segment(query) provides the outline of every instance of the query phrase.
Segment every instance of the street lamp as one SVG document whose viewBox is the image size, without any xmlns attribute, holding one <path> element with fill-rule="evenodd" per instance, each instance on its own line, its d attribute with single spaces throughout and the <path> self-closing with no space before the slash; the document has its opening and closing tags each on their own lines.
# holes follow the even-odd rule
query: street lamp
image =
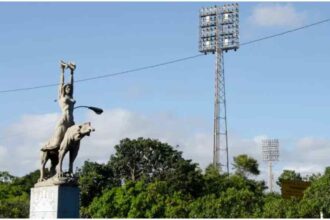
<svg viewBox="0 0 330 220">
<path fill-rule="evenodd" d="M 76 106 L 78 107 L 74 107 L 74 109 L 81 108 L 87 108 L 91 110 L 95 113 L 99 115 L 103 113 L 103 109 L 97 107 L 89 106 Z"/>
</svg>

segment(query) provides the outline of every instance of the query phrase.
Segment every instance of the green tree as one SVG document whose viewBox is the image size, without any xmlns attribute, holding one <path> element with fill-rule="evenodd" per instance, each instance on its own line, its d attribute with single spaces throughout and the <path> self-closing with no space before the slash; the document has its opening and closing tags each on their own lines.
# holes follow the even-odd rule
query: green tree
<svg viewBox="0 0 330 220">
<path fill-rule="evenodd" d="M 165 204 L 165 218 L 187 218 L 189 214 L 189 209 L 188 207 L 190 203 L 193 199 L 188 195 L 181 192 L 174 192 L 174 194 L 173 195 L 169 195 L 166 197 Z"/>
<path fill-rule="evenodd" d="M 264 202 L 262 217 L 265 218 L 299 218 L 299 200 L 295 198 L 287 199 L 283 199 L 280 194 L 274 193 L 269 193 L 265 198 L 265 204 Z"/>
<path fill-rule="evenodd" d="M 320 216 L 320 212 L 322 211 L 324 215 L 325 219 L 330 217 L 330 167 L 327 167 L 323 176 L 316 180 L 312 182 L 311 186 L 304 192 L 304 196 L 301 202 L 300 207 L 300 213 L 302 217 L 307 218 L 319 218 Z"/>
<path fill-rule="evenodd" d="M 10 173 L 6 171 L 0 171 L 0 183 L 10 183 L 17 177 L 10 175 L 12 174 L 8 174 Z"/>
<path fill-rule="evenodd" d="M 164 200 L 164 196 L 157 191 L 162 190 L 162 185 L 154 183 L 150 186 L 143 180 L 135 181 L 136 182 L 128 181 L 124 185 L 107 190 L 105 190 L 101 196 L 94 199 L 88 209 L 90 215 L 94 218 L 135 218 L 156 217 L 160 215 L 164 206 L 163 207 Z M 153 200 L 157 198 L 157 203 Z M 153 191 L 149 189 L 154 188 Z"/>
<path fill-rule="evenodd" d="M 99 164 L 95 162 L 85 161 L 83 166 L 78 170 L 77 175 L 79 176 L 80 196 L 80 201 L 81 209 L 80 211 L 81 217 L 89 217 L 86 211 L 86 209 L 95 197 L 100 196 L 103 190 L 108 189 L 115 186 L 119 186 L 120 184 L 114 177 L 112 169 L 108 165 L 104 164 Z"/>
<path fill-rule="evenodd" d="M 116 153 L 111 157 L 109 162 L 111 166 L 114 170 L 116 176 L 121 179 L 134 181 L 139 180 L 142 178 L 150 178 L 152 179 L 163 176 L 167 170 L 172 169 L 177 161 L 182 159 L 181 152 L 176 151 L 169 145 L 165 143 L 162 143 L 156 140 L 146 139 L 140 138 L 132 140 L 127 138 L 120 141 L 120 144 L 115 146 Z"/>
<path fill-rule="evenodd" d="M 263 204 L 264 191 L 266 188 L 264 181 L 257 181 L 252 179 L 248 179 L 244 176 L 240 175 L 231 175 L 224 183 L 224 191 L 220 195 L 221 201 L 225 210 L 223 210 L 223 216 L 227 218 L 254 218 L 260 216 Z"/>
<path fill-rule="evenodd" d="M 303 179 L 305 181 L 313 182 L 321 178 L 322 176 L 322 174 L 320 173 L 313 173 L 313 174 L 305 176 Z"/>
<path fill-rule="evenodd" d="M 261 216 L 263 201 L 263 193 L 266 187 L 264 182 L 248 179 L 244 176 L 236 174 L 228 176 L 219 174 L 218 170 L 210 166 L 206 170 L 204 177 L 205 182 L 204 195 L 191 202 L 189 206 L 189 217 L 194 218 L 244 218 L 246 217 L 253 218 Z"/>
<path fill-rule="evenodd" d="M 27 186 L 21 184 L 28 182 L 23 180 L 26 177 L 15 177 L 11 175 L 7 172 L 1 172 L 2 179 L 0 182 L 0 218 L 27 218 L 29 213 L 29 190 L 27 190 Z"/>
<path fill-rule="evenodd" d="M 127 217 L 132 218 L 159 218 L 165 216 L 165 204 L 166 196 L 168 192 L 168 188 L 165 182 L 161 181 L 155 181 L 155 182 L 147 184 L 145 186 L 131 201 L 131 207 L 128 213 Z"/>
<path fill-rule="evenodd" d="M 218 171 L 220 170 L 212 164 L 211 164 L 205 169 L 205 173 L 203 176 L 204 187 L 203 188 L 203 195 L 206 195 L 213 194 L 217 196 L 220 196 L 220 193 L 225 190 L 226 185 L 228 185 L 227 182 L 228 175 L 226 174 L 222 174 Z"/>
<path fill-rule="evenodd" d="M 282 183 L 284 180 L 297 181 L 302 181 L 303 178 L 301 177 L 300 173 L 297 173 L 293 170 L 284 170 L 280 176 L 279 177 L 276 183 L 281 187 Z"/>
<path fill-rule="evenodd" d="M 1 194 L 0 203 L 0 218 L 28 218 L 29 212 L 29 196 L 27 193 L 23 192 L 19 192 L 20 188 L 16 186 L 9 186 L 7 187 L 11 189 L 4 189 L 4 187 L 0 185 L 0 196 Z M 11 193 L 15 193 L 16 194 L 11 194 Z"/>
<path fill-rule="evenodd" d="M 202 192 L 204 184 L 201 171 L 195 163 L 191 163 L 191 160 L 185 160 L 182 158 L 174 163 L 174 166 L 170 169 L 166 170 L 162 176 L 156 179 L 158 180 L 167 182 L 166 183 L 170 194 L 179 191 L 183 193 L 188 194 L 194 197 L 200 196 L 204 192 Z"/>
<path fill-rule="evenodd" d="M 124 185 L 107 190 L 99 197 L 95 198 L 88 209 L 90 215 L 94 218 L 162 218 L 166 217 L 171 218 L 182 218 L 188 216 L 187 202 L 190 198 L 190 197 L 181 192 L 170 192 L 167 182 L 163 181 L 156 181 L 149 183 L 143 180 L 133 182 L 131 181 L 126 182 Z"/>
<path fill-rule="evenodd" d="M 254 218 L 259 216 L 261 212 L 262 207 L 260 203 L 260 198 L 255 194 L 247 189 L 242 189 L 228 188 L 226 191 L 222 192 L 220 198 L 213 194 L 206 195 L 202 197 L 197 198 L 190 204 L 189 209 L 190 209 L 189 216 L 191 218 Z"/>
<path fill-rule="evenodd" d="M 114 170 L 114 174 L 117 179 L 127 181 L 137 181 L 143 179 L 149 182 L 157 180 L 162 181 L 166 180 L 170 189 L 173 191 L 183 190 L 186 192 L 197 196 L 202 186 L 202 178 L 201 170 L 199 169 L 197 164 L 191 162 L 191 160 L 185 160 L 182 156 L 182 152 L 177 151 L 171 146 L 165 143 L 162 143 L 157 140 L 140 138 L 132 140 L 128 139 L 121 140 L 119 145 L 115 145 L 116 153 L 110 158 L 109 165 Z"/>
<path fill-rule="evenodd" d="M 125 182 L 122 186 L 112 188 L 104 191 L 100 197 L 95 198 L 91 204 L 88 209 L 90 215 L 94 218 L 127 218 L 129 213 L 131 209 L 132 201 L 134 201 L 137 196 L 146 189 L 146 184 L 144 180 L 138 181 L 129 181 Z M 135 213 L 135 217 L 142 217 L 142 213 Z"/>
<path fill-rule="evenodd" d="M 116 151 L 114 155 L 110 157 L 109 162 L 105 165 L 89 162 L 85 162 L 84 166 L 78 171 L 79 181 L 81 188 L 81 217 L 115 217 L 119 218 L 130 217 L 134 217 L 138 218 L 143 217 L 174 216 L 183 216 L 186 211 L 183 207 L 186 201 L 177 195 L 185 195 L 185 197 L 196 197 L 203 193 L 203 180 L 201 171 L 196 164 L 184 159 L 181 152 L 175 150 L 172 146 L 155 140 L 139 138 L 134 140 L 126 139 L 122 140 L 119 145 L 115 146 Z M 166 206 L 169 202 L 172 206 Z M 166 192 L 161 190 L 166 188 Z"/>
<path fill-rule="evenodd" d="M 209 194 L 202 197 L 200 197 L 196 199 L 189 204 L 189 218 L 224 218 L 221 212 L 223 208 L 218 200 L 219 200 L 217 196 L 213 194 Z"/>
<path fill-rule="evenodd" d="M 259 166 L 257 160 L 245 154 L 241 155 L 239 155 L 235 157 L 234 158 L 233 168 L 235 169 L 236 174 L 241 175 L 246 177 L 250 174 L 257 175 L 259 175 L 260 171 L 259 170 Z"/>
<path fill-rule="evenodd" d="M 30 192 L 31 189 L 37 181 L 39 177 L 39 169 L 29 173 L 21 177 L 16 177 L 11 175 L 7 172 L 1 172 L 0 175 L 0 217 L 11 218 L 28 218 L 29 214 L 29 210 Z"/>
<path fill-rule="evenodd" d="M 35 170 L 35 171 L 29 173 L 21 177 L 16 177 L 12 183 L 13 185 L 20 186 L 24 192 L 30 194 L 30 189 L 34 187 L 34 186 L 37 182 L 40 176 L 40 172 L 39 170 Z"/>
</svg>

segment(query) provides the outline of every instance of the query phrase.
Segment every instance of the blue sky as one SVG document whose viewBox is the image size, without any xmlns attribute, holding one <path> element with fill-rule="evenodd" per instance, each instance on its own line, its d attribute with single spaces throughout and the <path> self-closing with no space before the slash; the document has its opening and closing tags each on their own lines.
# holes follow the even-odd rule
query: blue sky
<svg viewBox="0 0 330 220">
<path fill-rule="evenodd" d="M 59 60 L 74 60 L 77 65 L 75 77 L 79 79 L 117 72 L 198 54 L 198 12 L 201 7 L 214 5 L 216 3 L 177 3 L 173 2 L 153 3 L 2 3 L 0 5 L 0 54 L 1 90 L 57 83 L 59 79 Z M 280 139 L 282 152 L 290 154 L 290 150 L 301 150 L 303 146 L 313 151 L 315 145 L 320 155 L 329 152 L 330 106 L 329 43 L 330 23 L 326 23 L 279 37 L 240 47 L 237 52 L 229 52 L 225 54 L 225 66 L 228 120 L 228 129 L 232 136 L 231 153 L 246 152 L 255 155 L 259 155 L 256 138 L 266 136 Z M 120 76 L 75 84 L 75 97 L 78 104 L 99 106 L 125 120 L 123 112 L 132 119 L 141 117 L 141 121 L 150 123 L 149 131 L 153 131 L 152 126 L 160 132 L 153 133 L 143 132 L 141 134 L 184 145 L 184 141 L 197 134 L 201 134 L 207 142 L 198 143 L 206 156 L 202 158 L 186 151 L 194 152 L 194 141 L 189 142 L 191 146 L 181 146 L 187 156 L 204 165 L 212 161 L 211 133 L 213 128 L 214 56 L 208 55 L 187 61 Z M 30 131 L 29 124 L 42 121 L 50 130 L 54 127 L 59 109 L 55 101 L 57 88 L 55 87 L 12 93 L 1 93 L 0 126 L 0 155 L 8 155 L 24 143 L 27 149 L 37 149 L 50 132 L 40 135 L 43 131 L 36 130 L 27 134 L 23 128 L 19 135 L 14 130 L 21 126 Z M 245 3 L 240 3 L 240 42 L 242 43 L 328 18 L 330 10 L 330 3 Z M 76 112 L 76 123 L 91 119 L 105 121 L 102 117 L 97 119 L 82 109 Z M 277 168 L 298 168 L 302 162 L 287 164 L 290 157 L 284 156 Z M 28 166 L 15 169 L 5 166 L 14 173 L 21 174 L 36 167 L 36 163 L 27 162 Z M 316 156 L 309 161 L 311 166 L 320 160 L 320 166 L 307 171 L 317 171 L 327 165 L 324 158 Z M 123 127 L 118 139 L 129 136 L 130 124 L 138 123 L 128 121 L 128 127 Z M 113 118 L 109 121 L 119 123 L 104 125 L 104 129 L 115 130 L 118 124 L 126 124 Z M 88 159 L 104 161 L 107 157 L 89 155 Z M 179 134 L 183 129 L 186 133 L 182 136 L 165 136 L 173 132 Z M 26 161 L 33 160 L 32 154 Z M 43 120 L 49 116 L 49 122 Z M 12 140 L 17 136 L 21 140 Z M 306 155 L 301 158 L 310 158 Z"/>
</svg>

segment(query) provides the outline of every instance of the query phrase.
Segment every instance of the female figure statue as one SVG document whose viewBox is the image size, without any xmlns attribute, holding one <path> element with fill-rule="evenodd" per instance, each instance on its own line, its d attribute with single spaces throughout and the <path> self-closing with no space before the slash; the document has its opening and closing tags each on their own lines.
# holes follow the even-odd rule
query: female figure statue
<svg viewBox="0 0 330 220">
<path fill-rule="evenodd" d="M 52 137 L 44 147 L 40 150 L 44 152 L 50 152 L 48 153 L 43 153 L 41 160 L 42 163 L 40 180 L 44 180 L 44 174 L 45 164 L 49 158 L 51 161 L 51 175 L 55 174 L 55 168 L 58 162 L 58 151 L 60 147 L 61 143 L 68 128 L 75 124 L 74 121 L 73 113 L 75 101 L 73 98 L 74 72 L 76 65 L 72 63 L 67 64 L 61 61 L 61 72 L 59 89 L 58 94 L 58 102 L 62 113 L 61 117 L 56 126 L 54 135 Z M 65 84 L 64 74 L 66 68 L 69 68 L 71 77 L 70 83 Z"/>
</svg>

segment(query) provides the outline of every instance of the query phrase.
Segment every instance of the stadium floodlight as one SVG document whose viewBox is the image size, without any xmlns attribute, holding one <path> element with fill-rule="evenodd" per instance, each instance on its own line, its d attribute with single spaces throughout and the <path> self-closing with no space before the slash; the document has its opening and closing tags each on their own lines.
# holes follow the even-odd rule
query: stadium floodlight
<svg viewBox="0 0 330 220">
<path fill-rule="evenodd" d="M 230 5 L 219 6 L 215 6 L 207 8 L 202 8 L 200 11 L 200 32 L 199 47 L 199 51 L 206 54 L 212 52 L 210 53 L 215 53 L 219 49 L 225 51 L 231 50 L 232 49 L 237 50 L 239 47 L 239 9 L 238 4 L 228 4 Z"/>
<path fill-rule="evenodd" d="M 238 4 L 225 4 L 227 5 L 203 8 L 200 10 L 199 35 L 199 52 L 206 54 L 211 53 L 216 54 L 215 88 L 214 113 L 214 123 L 213 165 L 219 168 L 222 166 L 226 166 L 228 174 L 229 172 L 228 137 L 227 132 L 226 102 L 225 91 L 224 65 L 223 56 L 223 51 L 234 50 L 236 51 L 239 47 L 239 8 Z M 224 151 L 226 153 L 220 155 L 220 151 Z"/>
<path fill-rule="evenodd" d="M 262 140 L 262 148 L 263 160 L 268 162 L 269 170 L 269 178 L 268 182 L 269 188 L 272 193 L 273 189 L 273 179 L 272 166 L 272 162 L 278 161 L 279 159 L 279 140 L 277 139 L 266 139 Z"/>
<path fill-rule="evenodd" d="M 277 139 L 264 139 L 263 141 L 262 139 L 262 144 L 263 160 L 266 161 L 272 161 L 272 162 L 280 160 L 279 159 L 279 140 Z"/>
</svg>

